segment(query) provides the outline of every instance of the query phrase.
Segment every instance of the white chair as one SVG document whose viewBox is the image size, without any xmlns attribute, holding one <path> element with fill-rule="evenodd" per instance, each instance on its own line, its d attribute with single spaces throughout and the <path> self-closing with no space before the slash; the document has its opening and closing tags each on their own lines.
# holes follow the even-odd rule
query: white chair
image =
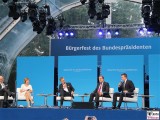
<svg viewBox="0 0 160 120">
<path fill-rule="evenodd" d="M 26 101 L 26 100 L 25 96 L 20 93 L 20 89 L 22 88 L 17 88 L 16 96 L 16 100 L 19 101 Z M 33 94 L 31 97 L 33 101 Z"/>
<path fill-rule="evenodd" d="M 73 101 L 73 97 L 67 96 L 65 98 L 64 96 L 64 101 L 72 102 L 71 103 L 71 105 Z M 56 100 L 57 102 L 61 100 L 61 97 L 60 96 L 56 96 Z"/>
<path fill-rule="evenodd" d="M 110 88 L 109 90 L 109 94 L 111 98 L 105 97 L 99 97 L 99 102 L 102 102 L 102 106 L 103 106 L 103 102 L 112 102 L 113 100 L 114 88 Z M 95 101 L 95 96 L 94 99 Z"/>
<path fill-rule="evenodd" d="M 134 93 L 132 98 L 128 97 L 123 97 L 124 107 L 126 108 L 127 107 L 128 109 L 127 103 L 136 103 L 137 107 L 137 110 L 139 108 L 138 104 L 138 100 L 139 88 L 134 88 L 136 89 L 132 92 Z M 119 101 L 119 97 L 117 97 L 117 101 Z"/>
<path fill-rule="evenodd" d="M 15 103 L 15 99 L 11 96 L 12 97 L 8 96 L 8 101 L 13 101 L 13 103 Z M 4 101 L 4 96 L 0 96 L 0 101 L 4 102 L 2 101 Z M 0 106 L 3 107 L 3 103 L 2 102 Z"/>
</svg>

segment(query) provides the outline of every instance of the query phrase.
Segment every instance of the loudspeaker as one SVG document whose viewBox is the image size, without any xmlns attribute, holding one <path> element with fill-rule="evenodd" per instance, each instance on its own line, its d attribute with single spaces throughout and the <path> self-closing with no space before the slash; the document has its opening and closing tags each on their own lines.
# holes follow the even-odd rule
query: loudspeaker
<svg viewBox="0 0 160 120">
<path fill-rule="evenodd" d="M 87 102 L 73 102 L 72 104 L 72 108 L 75 109 L 94 109 L 94 103 L 92 102 L 93 103 Z"/>
</svg>

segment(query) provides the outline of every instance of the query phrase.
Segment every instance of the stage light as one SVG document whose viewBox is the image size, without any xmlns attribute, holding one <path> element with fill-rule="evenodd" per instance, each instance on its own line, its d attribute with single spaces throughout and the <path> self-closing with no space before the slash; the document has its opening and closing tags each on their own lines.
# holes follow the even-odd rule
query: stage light
<svg viewBox="0 0 160 120">
<path fill-rule="evenodd" d="M 27 12 L 24 10 L 23 10 L 20 15 L 21 17 L 21 21 L 24 22 L 27 20 Z"/>
<path fill-rule="evenodd" d="M 7 0 L 1 0 L 5 3 L 7 3 L 9 1 Z"/>
<path fill-rule="evenodd" d="M 35 3 L 29 2 L 28 5 L 29 10 L 28 8 L 28 14 L 29 18 L 31 21 L 32 22 L 37 20 L 38 18 L 37 19 L 38 13 L 37 9 L 38 7 Z"/>
<path fill-rule="evenodd" d="M 93 19 L 96 14 L 96 9 L 95 0 L 89 0 L 89 4 L 88 15 L 90 19 Z"/>
<path fill-rule="evenodd" d="M 65 32 L 65 36 L 68 37 L 69 35 L 69 33 L 67 32 Z"/>
<path fill-rule="evenodd" d="M 111 30 L 107 30 L 107 35 L 111 35 Z"/>
<path fill-rule="evenodd" d="M 106 4 L 103 4 L 102 7 L 102 17 L 104 18 L 108 18 L 108 16 L 110 13 L 110 6 Z"/>
<path fill-rule="evenodd" d="M 87 0 L 80 0 L 81 4 L 84 5 Z"/>
<path fill-rule="evenodd" d="M 103 0 L 98 0 L 99 3 L 103 3 L 105 1 Z"/>
<path fill-rule="evenodd" d="M 115 35 L 119 35 L 119 30 L 115 30 Z"/>
<path fill-rule="evenodd" d="M 139 34 L 142 35 L 144 35 L 144 31 L 143 28 L 140 28 L 139 30 Z"/>
<path fill-rule="evenodd" d="M 63 28 L 65 20 L 63 16 L 64 15 L 59 15 L 58 17 L 59 23 L 59 27 L 62 28 Z"/>
<path fill-rule="evenodd" d="M 98 33 L 99 36 L 102 36 L 103 35 L 103 31 L 101 30 L 99 30 Z"/>
<path fill-rule="evenodd" d="M 103 20 L 102 13 L 103 12 L 98 12 L 97 15 L 97 20 Z"/>
<path fill-rule="evenodd" d="M 9 5 L 9 12 L 8 16 L 14 18 L 12 19 L 17 20 L 20 16 L 20 9 L 23 8 L 19 5 L 17 5 L 13 2 L 12 1 Z"/>
<path fill-rule="evenodd" d="M 49 17 L 47 21 L 48 21 L 48 23 L 46 27 L 46 35 L 52 35 L 53 33 L 56 29 L 56 23 L 54 19 L 52 18 L 54 17 Z"/>
<path fill-rule="evenodd" d="M 74 35 L 74 33 L 72 32 L 70 32 L 70 36 L 73 37 Z"/>
<path fill-rule="evenodd" d="M 63 32 L 61 30 L 59 33 L 58 31 L 58 36 L 61 37 L 63 37 Z"/>
</svg>

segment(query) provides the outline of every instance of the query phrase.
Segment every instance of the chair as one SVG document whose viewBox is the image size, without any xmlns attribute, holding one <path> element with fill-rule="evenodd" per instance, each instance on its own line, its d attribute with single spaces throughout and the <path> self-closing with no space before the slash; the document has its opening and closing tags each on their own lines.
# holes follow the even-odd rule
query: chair
<svg viewBox="0 0 160 120">
<path fill-rule="evenodd" d="M 67 96 L 65 98 L 64 96 L 64 101 L 67 101 L 71 102 L 71 105 L 73 101 L 73 97 Z M 60 96 L 56 96 L 56 100 L 57 102 L 61 100 L 61 97 Z"/>
<path fill-rule="evenodd" d="M 4 96 L 0 96 L 0 100 L 1 102 L 0 107 L 3 107 Z M 8 101 L 12 101 L 15 102 L 15 99 L 11 96 L 12 97 L 8 96 Z"/>
<path fill-rule="evenodd" d="M 26 100 L 25 96 L 20 93 L 20 89 L 22 88 L 17 88 L 16 100 L 19 101 L 26 101 Z M 33 100 L 33 95 L 31 97 Z"/>
<path fill-rule="evenodd" d="M 113 100 L 113 98 L 114 88 L 110 88 L 109 90 L 109 94 L 111 98 L 105 97 L 99 97 L 99 102 L 102 102 L 102 106 L 103 106 L 103 102 L 112 102 Z M 94 99 L 95 101 L 95 96 Z"/>
<path fill-rule="evenodd" d="M 123 97 L 124 106 L 126 109 L 126 106 L 128 110 L 127 102 L 128 103 L 136 103 L 137 107 L 137 110 L 139 108 L 138 104 L 138 100 L 139 88 L 134 88 L 136 89 L 132 92 L 134 93 L 132 98 L 128 97 Z M 117 101 L 119 101 L 119 97 L 117 97 Z"/>
</svg>

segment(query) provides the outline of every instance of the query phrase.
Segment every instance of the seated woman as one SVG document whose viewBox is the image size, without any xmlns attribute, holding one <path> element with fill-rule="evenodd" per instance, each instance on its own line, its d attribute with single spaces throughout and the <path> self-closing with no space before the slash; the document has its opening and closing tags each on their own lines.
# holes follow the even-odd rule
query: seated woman
<svg viewBox="0 0 160 120">
<path fill-rule="evenodd" d="M 31 107 L 31 104 L 35 103 L 33 101 L 31 97 L 31 94 L 33 90 L 32 90 L 32 86 L 29 84 L 29 78 L 26 78 L 24 79 L 24 84 L 21 85 L 20 93 L 25 96 L 28 105 L 28 107 Z M 30 103 L 32 103 L 30 104 Z"/>
</svg>

